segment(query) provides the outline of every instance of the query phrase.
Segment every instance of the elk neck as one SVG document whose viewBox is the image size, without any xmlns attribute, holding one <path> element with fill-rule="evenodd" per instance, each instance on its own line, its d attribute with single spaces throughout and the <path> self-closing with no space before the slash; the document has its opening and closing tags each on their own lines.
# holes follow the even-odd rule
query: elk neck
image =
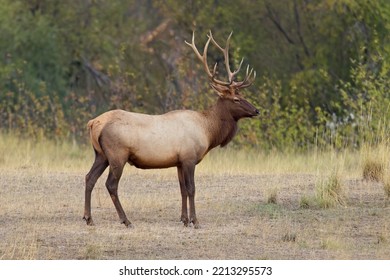
<svg viewBox="0 0 390 280">
<path fill-rule="evenodd" d="M 222 147 L 226 146 L 232 139 L 235 135 L 238 128 L 237 124 L 237 120 L 233 117 L 229 109 L 226 105 L 226 99 L 224 102 L 223 98 L 218 98 L 218 101 L 211 107 L 207 110 L 202 113 L 205 117 L 205 123 L 206 129 L 209 134 L 210 145 L 209 150 L 215 147 L 220 145 Z"/>
</svg>

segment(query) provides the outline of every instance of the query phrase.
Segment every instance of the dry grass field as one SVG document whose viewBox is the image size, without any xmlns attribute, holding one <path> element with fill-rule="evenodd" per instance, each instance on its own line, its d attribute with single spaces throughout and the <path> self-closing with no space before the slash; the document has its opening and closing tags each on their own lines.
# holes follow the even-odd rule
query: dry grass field
<svg viewBox="0 0 390 280">
<path fill-rule="evenodd" d="M 129 229 L 120 224 L 114 207 L 104 185 L 107 172 L 99 180 L 94 190 L 92 200 L 92 213 L 96 226 L 88 227 L 82 219 L 84 198 L 84 178 L 93 160 L 93 153 L 89 146 L 82 148 L 43 142 L 35 144 L 5 136 L 0 136 L 0 259 L 342 259 L 390 259 L 390 208 L 386 206 L 387 198 L 383 181 L 363 180 L 362 170 L 365 157 L 363 152 L 347 152 L 343 153 L 327 152 L 301 155 L 274 153 L 269 154 L 221 149 L 212 152 L 198 167 L 196 173 L 197 194 L 196 199 L 198 217 L 201 223 L 201 229 L 186 228 L 179 222 L 181 202 L 180 192 L 175 169 L 142 171 L 127 166 L 119 186 L 119 194 L 126 212 L 135 228 Z M 338 189 L 330 192 L 330 196 L 337 194 L 339 204 L 323 204 L 320 195 L 320 187 L 333 176 L 337 176 Z M 378 155 L 386 155 L 382 150 Z"/>
</svg>

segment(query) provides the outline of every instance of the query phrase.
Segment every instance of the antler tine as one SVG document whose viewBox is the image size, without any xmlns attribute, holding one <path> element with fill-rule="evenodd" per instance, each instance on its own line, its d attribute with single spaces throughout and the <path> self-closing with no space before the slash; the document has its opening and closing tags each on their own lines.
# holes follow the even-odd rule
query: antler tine
<svg viewBox="0 0 390 280">
<path fill-rule="evenodd" d="M 242 82 L 243 84 L 248 81 L 249 77 L 252 75 L 253 69 L 252 67 L 249 73 L 249 65 L 248 63 L 246 70 L 246 74 L 244 80 Z"/>
<path fill-rule="evenodd" d="M 212 82 L 222 85 L 228 85 L 230 84 L 219 80 L 215 79 L 216 73 L 217 63 L 214 65 L 213 72 L 210 71 L 207 61 L 207 55 L 208 47 L 212 38 L 211 39 L 208 35 L 209 38 L 206 43 L 204 48 L 203 55 L 201 55 L 197 48 L 195 44 L 195 33 L 194 31 L 192 37 L 192 41 L 193 42 L 189 43 L 186 41 L 184 42 L 188 45 L 193 49 L 198 59 L 202 61 L 204 68 Z"/>
<path fill-rule="evenodd" d="M 249 66 L 248 64 L 245 77 L 243 81 L 238 83 L 237 82 L 237 87 L 240 88 L 244 88 L 248 87 L 252 85 L 256 77 L 256 72 L 252 67 L 250 71 L 249 70 Z M 250 78 L 252 75 L 253 72 L 253 77 L 251 80 Z"/>
<path fill-rule="evenodd" d="M 224 55 L 225 65 L 229 80 L 229 84 L 232 84 L 234 79 L 234 78 L 240 70 L 243 62 L 243 58 L 241 61 L 239 65 L 238 69 L 233 72 L 231 71 L 230 67 L 229 56 L 229 52 L 230 40 L 233 33 L 233 30 L 230 34 L 227 39 L 225 48 L 222 48 L 215 40 L 212 35 L 212 33 L 210 30 L 208 35 L 214 45 L 221 51 L 222 51 Z"/>
<path fill-rule="evenodd" d="M 202 61 L 205 69 L 209 77 L 212 78 L 213 75 L 212 74 L 209 69 L 207 62 L 207 52 L 208 46 L 210 42 L 210 39 L 207 41 L 205 46 L 204 49 L 203 55 L 200 54 L 195 44 L 195 33 L 193 30 L 192 41 L 193 42 L 189 43 L 186 41 L 184 42 L 192 48 L 198 58 L 198 59 Z"/>
<path fill-rule="evenodd" d="M 210 39 L 211 37 L 211 39 L 213 43 L 218 49 L 224 53 L 225 53 L 225 49 L 220 46 L 215 40 L 213 37 L 211 30 L 210 30 L 208 35 L 207 35 Z M 233 32 L 231 32 L 227 40 L 227 49 L 229 44 L 230 38 L 232 36 Z"/>
<path fill-rule="evenodd" d="M 244 59 L 243 57 L 240 63 L 238 68 L 232 73 L 230 71 L 229 76 L 230 83 L 231 81 L 232 83 L 234 78 L 240 70 L 242 66 Z"/>
</svg>

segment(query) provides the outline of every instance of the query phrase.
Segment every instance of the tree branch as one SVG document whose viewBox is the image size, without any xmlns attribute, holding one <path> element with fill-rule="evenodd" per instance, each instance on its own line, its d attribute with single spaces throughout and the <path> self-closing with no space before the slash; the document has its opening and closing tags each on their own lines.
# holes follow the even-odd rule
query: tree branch
<svg viewBox="0 0 390 280">
<path fill-rule="evenodd" d="M 104 83 L 105 84 L 109 84 L 110 82 L 110 78 L 106 75 L 100 71 L 95 68 L 85 57 L 82 57 L 82 61 L 83 65 L 88 72 L 89 72 L 96 82 L 98 86 L 102 87 Z"/>
<path fill-rule="evenodd" d="M 153 49 L 147 47 L 147 45 L 151 42 L 160 34 L 165 31 L 169 24 L 171 20 L 169 19 L 165 19 L 164 21 L 159 24 L 156 28 L 151 31 L 148 32 L 140 37 L 140 43 L 143 49 L 147 50 L 149 52 L 153 53 Z"/>
<path fill-rule="evenodd" d="M 278 20 L 269 4 L 270 3 L 266 3 L 265 5 L 268 12 L 268 15 L 271 20 L 275 25 L 277 28 L 283 35 L 287 41 L 291 44 L 295 45 L 295 43 L 293 39 L 288 35 L 287 31 L 283 28 L 281 24 Z"/>
<path fill-rule="evenodd" d="M 297 27 L 297 33 L 299 40 L 303 47 L 305 55 L 309 57 L 311 56 L 306 44 L 303 38 L 301 30 L 300 16 L 299 15 L 297 2 L 298 1 L 294 0 L 294 14 Z"/>
</svg>

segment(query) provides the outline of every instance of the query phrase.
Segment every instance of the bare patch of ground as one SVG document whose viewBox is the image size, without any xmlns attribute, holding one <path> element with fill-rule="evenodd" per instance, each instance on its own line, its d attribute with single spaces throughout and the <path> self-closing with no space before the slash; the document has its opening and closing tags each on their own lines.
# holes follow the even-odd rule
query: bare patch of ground
<svg viewBox="0 0 390 280">
<path fill-rule="evenodd" d="M 127 171 L 120 182 L 119 193 L 124 209 L 135 228 L 129 229 L 120 224 L 114 207 L 104 186 L 105 174 L 99 181 L 93 192 L 92 205 L 92 215 L 96 225 L 90 228 L 82 219 L 84 199 L 84 177 L 86 172 L 72 171 L 41 171 L 31 168 L 20 168 L 16 170 L 0 169 L 0 259 L 387 259 L 390 255 L 390 208 L 385 206 L 385 199 L 382 186 L 378 183 L 364 181 L 357 178 L 347 178 L 342 181 L 347 205 L 326 209 L 313 207 L 301 208 L 300 201 L 303 196 L 311 196 L 315 191 L 315 186 L 318 179 L 316 175 L 297 173 L 272 175 L 228 174 L 212 175 L 200 172 L 196 175 L 197 191 L 197 213 L 202 229 L 186 228 L 179 222 L 181 201 L 178 182 L 174 171 Z M 276 203 L 267 203 L 269 192 L 276 192 Z"/>
</svg>

